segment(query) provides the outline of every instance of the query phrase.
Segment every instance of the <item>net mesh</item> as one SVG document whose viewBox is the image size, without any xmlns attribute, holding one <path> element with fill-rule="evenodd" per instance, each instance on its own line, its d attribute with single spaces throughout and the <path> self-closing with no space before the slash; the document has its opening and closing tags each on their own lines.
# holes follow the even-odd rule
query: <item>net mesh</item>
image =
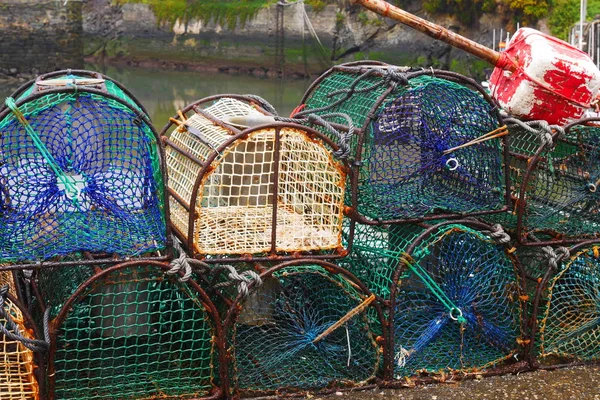
<svg viewBox="0 0 600 400">
<path fill-rule="evenodd" d="M 526 171 L 530 164 L 533 157 L 542 144 L 537 135 L 518 126 L 510 126 L 508 130 L 510 134 L 507 138 L 506 142 L 508 146 L 508 157 L 505 161 L 507 168 L 509 183 L 510 196 L 511 200 L 509 209 L 505 212 L 486 215 L 480 217 L 491 223 L 499 223 L 508 231 L 515 232 L 517 225 L 518 200 L 521 193 L 521 186 L 525 177 Z"/>
<path fill-rule="evenodd" d="M 393 284 L 392 277 L 399 265 L 400 256 L 424 229 L 418 226 L 410 224 L 377 226 L 371 225 L 356 224 L 351 252 L 345 257 L 336 262 L 355 275 L 374 293 L 384 299 L 389 299 L 390 291 Z M 348 240 L 349 232 L 345 231 L 345 239 Z"/>
<path fill-rule="evenodd" d="M 288 127 L 256 130 L 230 144 L 212 163 L 209 171 L 202 179 L 198 197 L 194 200 L 197 216 L 194 232 L 195 251 L 201 254 L 257 254 L 271 251 L 273 227 L 277 228 L 275 248 L 279 252 L 337 249 L 341 243 L 342 210 L 345 178 L 341 165 L 334 161 L 329 150 L 320 142 L 310 138 L 304 130 Z M 178 146 L 187 150 L 202 161 L 219 146 L 230 140 L 232 132 L 220 127 L 200 114 L 194 114 L 192 125 L 202 133 L 202 139 L 183 128 L 176 128 L 170 139 Z M 169 185 L 182 199 L 191 199 L 194 183 L 202 168 L 188 157 L 168 146 L 167 161 L 170 176 Z M 171 201 L 174 226 L 186 237 L 189 230 L 189 213 L 179 202 Z M 224 118 L 232 108 L 230 98 L 222 109 L 220 100 L 204 111 Z M 277 185 L 277 202 L 273 204 L 273 185 Z M 276 140 L 279 141 L 279 158 L 276 159 Z M 276 223 L 273 223 L 273 207 L 277 212 Z M 276 167 L 279 173 L 275 178 Z"/>
<path fill-rule="evenodd" d="M 198 295 L 187 284 L 179 282 L 175 277 L 166 277 L 159 268 L 138 266 L 118 269 L 94 280 L 72 303 L 65 320 L 58 328 L 56 339 L 56 352 L 53 360 L 55 397 L 62 399 L 144 399 L 157 398 L 174 399 L 195 398 L 207 395 L 213 388 L 214 334 L 213 325 Z M 56 287 L 46 280 L 45 292 Z M 61 279 L 53 281 L 60 286 Z"/>
<path fill-rule="evenodd" d="M 421 242 L 414 252 L 398 283 L 394 323 L 395 363 L 395 377 L 412 375 L 419 371 L 438 372 L 445 370 L 458 370 L 465 371 L 486 368 L 507 359 L 515 353 L 520 332 L 519 286 L 513 263 L 506 254 L 503 246 L 498 245 L 481 233 L 464 226 L 457 225 L 444 227 Z"/>
<path fill-rule="evenodd" d="M 16 290 L 15 283 L 12 271 L 0 271 L 0 287 L 2 287 L 6 285 L 8 285 L 9 290 L 8 291 L 12 296 L 16 298 L 17 296 Z M 0 266 L 6 266 L 9 264 L 0 264 Z"/>
<path fill-rule="evenodd" d="M 545 314 L 541 326 L 541 356 L 546 357 L 552 355 L 585 361 L 600 360 L 600 293 L 598 289 L 600 285 L 600 248 L 596 246 L 591 246 L 579 252 L 569 259 L 560 273 L 556 275 L 549 285 Z"/>
<path fill-rule="evenodd" d="M 552 232 L 554 236 L 577 238 L 590 238 L 600 231 L 600 165 L 597 161 L 600 156 L 600 127 L 579 125 L 571 128 L 563 137 L 559 138 L 553 150 L 542 154 L 533 174 L 527 183 L 527 202 L 523 217 L 523 235 L 544 231 Z"/>
<path fill-rule="evenodd" d="M 39 398 L 39 387 L 34 374 L 35 366 L 34 353 L 19 342 L 8 338 L 4 335 L 0 333 L 0 398 L 4 400 L 23 400 L 27 399 L 36 400 Z M 9 315 L 19 331 L 15 332 L 6 324 L 6 320 L 0 315 L 0 323 L 12 333 L 17 333 L 29 339 L 35 339 L 34 335 L 25 325 L 25 320 L 21 310 L 10 300 L 6 299 L 3 304 L 4 312 Z M 0 286 L 7 284 L 9 285 L 9 293 L 15 295 L 14 290 L 14 283 L 11 272 L 2 271 L 0 274 Z"/>
<path fill-rule="evenodd" d="M 447 153 L 443 153 L 498 129 L 499 125 L 493 106 L 478 93 L 460 84 L 435 77 L 421 76 L 410 79 L 407 85 L 399 85 L 381 101 L 380 97 L 388 87 L 383 76 L 362 76 L 344 71 L 328 74 L 307 97 L 305 112 L 316 110 L 316 114 L 339 112 L 349 115 L 356 126 L 361 127 L 368 122 L 367 117 L 373 114 L 373 120 L 366 126 L 363 153 L 355 155 L 362 160 L 359 176 L 357 210 L 361 214 L 375 220 L 388 220 L 418 218 L 437 213 L 471 213 L 501 209 L 504 205 L 504 177 L 499 140 L 487 140 Z M 345 100 L 331 108 L 327 105 L 345 96 Z M 340 124 L 347 124 L 341 117 L 330 119 Z M 358 141 L 354 138 L 352 146 L 356 147 Z M 369 92 L 362 91 L 368 87 L 373 87 Z"/>
<path fill-rule="evenodd" d="M 159 149 L 151 127 L 142 122 L 131 109 L 112 99 L 83 92 L 51 93 L 18 106 L 52 158 L 46 157 L 22 124 L 12 113 L 7 114 L 0 124 L 0 260 L 10 261 L 27 260 L 41 260 L 82 250 L 115 253 L 122 255 L 136 255 L 165 247 L 166 228 Z M 67 186 L 77 189 L 72 194 Z"/>
<path fill-rule="evenodd" d="M 333 386 L 357 384 L 374 377 L 379 364 L 379 350 L 370 331 L 366 310 L 362 310 L 340 327 L 316 342 L 317 337 L 365 300 L 365 296 L 360 293 L 343 277 L 330 274 L 320 267 L 310 265 L 282 270 L 275 273 L 273 277 L 265 279 L 265 283 L 242 304 L 242 310 L 235 326 L 234 341 L 231 348 L 235 356 L 236 387 L 244 393 L 271 391 L 285 389 L 318 389 Z"/>
<path fill-rule="evenodd" d="M 0 334 L 1 352 L 0 361 L 0 398 L 8 400 L 17 400 L 30 399 L 34 400 L 39 398 L 39 387 L 34 375 L 35 365 L 33 352 L 25 347 L 20 342 L 10 339 L 5 336 Z M 18 328 L 20 332 L 15 332 L 7 326 L 4 318 L 0 316 L 0 324 L 3 324 L 10 332 L 20 334 L 29 339 L 35 339 L 31 332 L 26 328 L 23 315 L 20 309 L 13 303 L 7 299 L 3 306 L 5 311 L 12 319 Z"/>
</svg>

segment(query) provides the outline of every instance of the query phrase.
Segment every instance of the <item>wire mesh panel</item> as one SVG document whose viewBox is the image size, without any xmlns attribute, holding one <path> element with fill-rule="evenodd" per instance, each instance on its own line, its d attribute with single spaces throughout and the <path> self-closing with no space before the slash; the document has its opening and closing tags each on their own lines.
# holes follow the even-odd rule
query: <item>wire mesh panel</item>
<svg viewBox="0 0 600 400">
<path fill-rule="evenodd" d="M 341 246 L 342 207 L 346 175 L 342 165 L 334 160 L 326 143 L 320 140 L 317 133 L 300 125 L 276 123 L 271 119 L 271 124 L 239 131 L 233 124 L 251 123 L 256 118 L 262 123 L 264 118 L 269 118 L 247 102 L 229 97 L 220 97 L 212 101 L 200 101 L 190 116 L 181 116 L 177 127 L 165 141 L 171 193 L 171 211 L 175 231 L 197 255 L 231 255 L 288 252 L 306 252 L 316 250 L 338 250 Z"/>
<path fill-rule="evenodd" d="M 20 341 L 8 337 L 0 332 L 0 398 L 8 400 L 36 400 L 40 398 L 40 389 L 35 374 L 37 367 L 34 356 L 34 352 Z M 35 339 L 32 331 L 26 326 L 23 311 L 12 301 L 8 298 L 3 298 L 2 309 L 2 315 L 0 315 L 0 324 L 9 332 L 23 337 L 27 339 Z M 14 283 L 10 272 L 0 272 L 0 286 L 9 285 L 8 292 L 14 296 Z M 6 315 L 10 318 L 11 324 L 7 323 Z"/>
<path fill-rule="evenodd" d="M 136 262 L 111 267 L 98 273 L 79 287 L 60 308 L 59 315 L 51 320 L 52 340 L 49 369 L 51 397 L 58 399 L 145 399 L 153 398 L 180 399 L 207 397 L 215 390 L 214 379 L 218 337 L 212 317 L 214 311 L 207 309 L 208 299 L 199 292 L 199 287 L 191 282 L 181 282 L 174 276 L 164 274 L 165 266 L 161 267 L 159 263 L 147 264 Z M 58 277 L 43 279 L 42 292 L 58 302 L 62 296 L 54 297 L 53 290 L 59 290 L 64 279 Z"/>
<path fill-rule="evenodd" d="M 496 107 L 473 82 L 461 76 L 437 71 L 430 77 L 427 72 L 404 72 L 398 68 L 374 66 L 343 67 L 335 67 L 318 80 L 304 96 L 304 109 L 295 116 L 329 115 L 332 122 L 343 125 L 349 124 L 340 114 L 349 116 L 355 128 L 361 128 L 362 137 L 356 136 L 352 139 L 353 156 L 360 161 L 357 165 L 358 181 L 356 198 L 347 197 L 366 223 L 404 220 L 445 218 L 459 214 L 478 214 L 503 210 L 506 205 L 506 187 L 501 144 L 499 140 L 491 140 L 505 136 L 507 132 L 500 122 Z"/>
<path fill-rule="evenodd" d="M 520 194 L 519 205 L 519 216 L 521 223 L 519 234 L 520 240 L 526 243 L 535 241 L 535 237 L 539 234 L 549 235 L 552 241 L 583 241 L 597 236 L 600 231 L 600 195 L 597 188 L 600 183 L 600 168 L 597 161 L 600 154 L 600 126 L 587 126 L 583 123 L 576 123 L 566 129 L 566 133 L 556 131 L 553 136 L 553 146 L 548 146 L 538 151 L 531 161 L 531 170 L 523 184 L 524 192 Z"/>
<path fill-rule="evenodd" d="M 392 298 L 394 347 L 394 377 L 413 375 L 419 371 L 436 372 L 451 370 L 466 371 L 487 368 L 509 358 L 516 353 L 521 332 L 520 325 L 519 283 L 513 262 L 506 252 L 506 247 L 498 244 L 486 234 L 463 225 L 444 225 L 438 228 L 432 228 L 412 245 L 412 249 L 402 257 L 395 294 Z"/>
<path fill-rule="evenodd" d="M 596 245 L 589 245 L 577 252 L 569 259 L 565 261 L 562 270 L 550 281 L 544 316 L 540 327 L 541 337 L 541 346 L 540 353 L 542 357 L 556 356 L 585 361 L 600 360 L 600 261 L 600 247 Z"/>
<path fill-rule="evenodd" d="M 159 147 L 156 134 L 138 105 L 117 85 L 107 79 L 97 79 L 88 85 L 85 77 L 65 76 L 59 79 L 46 80 L 38 79 L 17 101 L 7 100 L 8 107 L 0 114 L 0 261 L 44 260 L 82 250 L 113 253 L 121 255 L 137 255 L 165 247 L 166 233 L 163 180 Z M 69 85 L 59 84 L 64 81 L 75 82 Z"/>
<path fill-rule="evenodd" d="M 336 387 L 361 384 L 374 377 L 379 366 L 380 352 L 370 329 L 367 310 L 374 299 L 363 292 L 352 282 L 338 272 L 332 273 L 317 265 L 303 265 L 280 269 L 270 274 L 262 275 L 263 285 L 241 303 L 241 310 L 234 327 L 231 350 L 234 355 L 235 368 L 234 377 L 236 389 L 244 395 L 285 390 L 316 390 L 328 387 Z"/>
</svg>

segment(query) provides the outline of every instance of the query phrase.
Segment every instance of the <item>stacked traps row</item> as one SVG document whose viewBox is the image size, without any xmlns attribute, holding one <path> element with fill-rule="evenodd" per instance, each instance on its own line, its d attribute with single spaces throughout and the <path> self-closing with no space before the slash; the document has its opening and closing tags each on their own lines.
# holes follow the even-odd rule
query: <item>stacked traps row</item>
<svg viewBox="0 0 600 400">
<path fill-rule="evenodd" d="M 32 321 L 27 321 L 28 315 L 27 311 L 17 298 L 15 280 L 12 272 L 2 271 L 0 275 L 0 329 L 1 360 L 0 365 L 0 398 L 8 400 L 38 400 L 40 395 L 40 382 L 43 382 L 42 371 L 37 365 L 41 365 L 41 361 L 36 354 L 39 350 L 40 343 L 37 339 L 39 332 L 33 332 L 34 325 Z"/>
<path fill-rule="evenodd" d="M 78 251 L 134 256 L 166 248 L 167 220 L 164 193 L 164 171 L 158 138 L 143 107 L 119 84 L 107 77 L 88 71 L 60 71 L 39 77 L 16 91 L 0 111 L 0 262 L 22 263 L 43 261 Z"/>
<path fill-rule="evenodd" d="M 316 257 L 336 257 L 341 250 L 341 234 L 346 168 L 331 154 L 340 148 L 325 136 L 309 128 L 290 123 L 276 122 L 270 106 L 252 96 L 222 95 L 203 99 L 186 107 L 162 129 L 163 139 L 166 146 L 166 157 L 169 174 L 169 193 L 173 230 L 192 256 L 216 262 L 230 257 L 253 256 L 257 259 L 275 256 L 288 257 L 295 253 L 311 253 Z"/>
<path fill-rule="evenodd" d="M 519 242 L 525 245 L 543 246 L 586 241 L 597 237 L 600 232 L 600 170 L 597 161 L 600 151 L 600 128 L 597 120 L 591 119 L 577 121 L 565 127 L 548 126 L 543 120 L 525 123 L 508 117 L 510 136 L 507 161 L 510 173 L 512 206 L 509 212 L 487 217 L 513 231 Z"/>
<path fill-rule="evenodd" d="M 501 123 L 497 108 L 481 87 L 471 80 L 460 75 L 441 71 L 410 71 L 397 67 L 372 63 L 335 66 L 317 79 L 303 97 L 301 111 L 295 114 L 296 119 L 315 125 L 327 135 L 330 131 L 318 119 L 325 119 L 339 131 L 353 133 L 348 140 L 352 162 L 352 184 L 346 197 L 346 204 L 352 207 L 353 218 L 362 223 L 391 223 L 493 213 L 506 210 L 508 197 L 502 143 L 507 132 Z"/>
<path fill-rule="evenodd" d="M 163 398 L 196 398 L 220 395 L 217 365 L 225 365 L 220 358 L 223 337 L 215 308 L 199 286 L 191 280 L 179 281 L 178 277 L 166 273 L 170 268 L 162 251 L 169 250 L 168 206 L 164 197 L 165 169 L 161 144 L 142 106 L 121 86 L 107 77 L 87 71 L 61 71 L 41 77 L 17 90 L 0 114 L 1 175 L 0 188 L 0 259 L 13 262 L 6 268 L 27 267 L 23 263 L 36 261 L 37 269 L 31 281 L 34 297 L 25 296 L 41 331 L 48 331 L 47 368 L 38 363 L 38 369 L 46 373 L 47 390 L 40 390 L 41 395 L 52 399 Z M 136 259 L 120 265 L 124 258 Z"/>
<path fill-rule="evenodd" d="M 182 399 L 215 398 L 221 396 L 219 366 L 226 365 L 223 360 L 221 323 L 215 307 L 203 289 L 192 279 L 185 280 L 181 275 L 167 273 L 172 268 L 167 262 L 140 260 L 113 265 L 80 265 L 75 268 L 59 267 L 40 269 L 35 278 L 38 304 L 42 303 L 49 318 L 50 346 L 47 371 L 48 398 L 65 400 L 70 399 Z M 81 262 L 84 257 L 71 256 L 68 261 Z"/>
<path fill-rule="evenodd" d="M 467 372 L 499 365 L 517 353 L 521 336 L 521 284 L 512 251 L 505 243 L 509 238 L 491 226 L 470 220 L 452 222 L 443 222 L 426 228 L 413 225 L 389 225 L 377 226 L 357 224 L 351 254 L 337 263 L 359 277 L 381 301 L 389 304 L 388 315 L 389 326 L 386 365 L 395 379 L 424 372 L 433 373 L 458 371 Z"/>
<path fill-rule="evenodd" d="M 254 279 L 249 295 L 239 292 L 232 303 L 226 321 L 226 330 L 229 336 L 228 347 L 233 360 L 230 370 L 234 395 L 245 397 L 277 393 L 361 386 L 373 381 L 383 364 L 383 350 L 374 333 L 373 314 L 379 321 L 382 315 L 374 295 L 358 280 L 342 268 L 326 261 L 306 260 L 284 262 L 262 271 L 259 279 Z M 241 270 L 244 266 L 236 265 L 236 269 Z"/>
<path fill-rule="evenodd" d="M 526 315 L 528 349 L 527 354 L 531 362 L 536 359 L 544 363 L 571 361 L 598 361 L 596 317 L 598 282 L 595 276 L 598 248 L 600 198 L 598 194 L 600 179 L 597 162 L 600 149 L 598 119 L 584 119 L 565 126 L 550 126 L 544 121 L 523 122 L 512 118 L 504 118 L 510 132 L 507 160 L 510 176 L 511 204 L 509 212 L 486 216 L 489 221 L 502 224 L 511 231 L 521 245 L 516 253 L 526 277 L 526 297 L 529 301 Z M 573 248 L 558 247 L 575 243 Z"/>
</svg>

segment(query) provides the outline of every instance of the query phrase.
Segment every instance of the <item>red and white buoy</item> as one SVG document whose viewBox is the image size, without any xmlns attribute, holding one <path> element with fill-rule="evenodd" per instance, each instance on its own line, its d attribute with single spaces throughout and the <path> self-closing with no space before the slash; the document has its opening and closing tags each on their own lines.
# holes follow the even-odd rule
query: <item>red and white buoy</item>
<svg viewBox="0 0 600 400">
<path fill-rule="evenodd" d="M 517 117 L 529 120 L 544 120 L 551 124 L 563 124 L 585 117 L 587 112 L 594 112 L 600 88 L 600 72 L 587 54 L 565 42 L 530 28 L 521 28 L 515 34 L 504 52 L 500 53 L 437 25 L 409 13 L 382 0 L 352 0 L 383 16 L 397 20 L 428 35 L 457 47 L 491 63 L 495 68 L 490 79 L 490 87 L 492 95 L 503 109 Z"/>
<path fill-rule="evenodd" d="M 492 95 L 507 112 L 525 119 L 541 119 L 553 124 L 563 124 L 576 119 L 583 118 L 588 110 L 594 109 L 600 89 L 600 72 L 587 54 L 563 41 L 529 28 L 521 28 L 515 34 L 502 54 L 500 62 L 508 63 L 508 65 L 495 68 L 490 78 L 490 88 Z"/>
</svg>

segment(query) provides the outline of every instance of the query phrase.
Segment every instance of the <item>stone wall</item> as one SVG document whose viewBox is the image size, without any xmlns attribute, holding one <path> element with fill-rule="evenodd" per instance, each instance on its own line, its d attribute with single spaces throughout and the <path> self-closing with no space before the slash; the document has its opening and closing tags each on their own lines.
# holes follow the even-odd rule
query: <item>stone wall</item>
<svg viewBox="0 0 600 400">
<path fill-rule="evenodd" d="M 69 0 L 65 6 L 64 0 L 0 0 L 0 75 L 16 76 L 37 74 L 70 68 L 75 69 L 83 67 L 83 54 L 81 1 Z"/>
<path fill-rule="evenodd" d="M 277 5 L 261 9 L 253 19 L 232 31 L 216 23 L 192 20 L 185 23 L 178 20 L 174 24 L 160 23 L 148 4 L 130 4 L 116 5 L 108 0 L 89 0 L 84 7 L 84 30 L 86 45 L 86 55 L 98 58 L 109 58 L 111 63 L 187 69 L 209 69 L 227 72 L 251 73 L 257 75 L 270 75 L 278 70 L 276 25 Z M 285 67 L 286 75 L 319 74 L 333 64 L 364 59 L 375 59 L 399 65 L 450 69 L 472 76 L 481 76 L 485 68 L 489 68 L 486 63 L 392 20 L 380 18 L 374 14 L 350 3 L 328 5 L 317 11 L 299 2 L 284 7 L 285 35 L 284 39 Z M 479 29 L 468 30 L 450 17 L 438 17 L 435 22 L 490 47 L 492 36 L 490 28 L 504 26 L 491 15 L 484 15 L 479 22 Z M 423 13 L 421 0 L 410 0 L 404 5 L 405 9 L 428 19 L 433 17 Z M 304 9 L 323 47 L 319 46 L 304 21 Z"/>
</svg>

